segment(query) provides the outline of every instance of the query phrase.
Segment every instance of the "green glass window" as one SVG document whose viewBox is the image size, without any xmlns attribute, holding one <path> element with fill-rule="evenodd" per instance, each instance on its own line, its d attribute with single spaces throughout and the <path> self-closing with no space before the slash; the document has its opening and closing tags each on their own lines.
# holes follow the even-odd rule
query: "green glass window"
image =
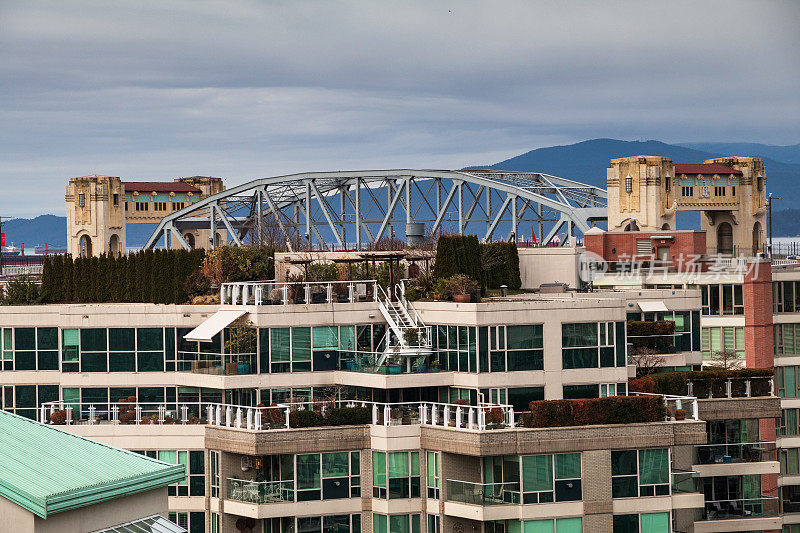
<svg viewBox="0 0 800 533">
<path fill-rule="evenodd" d="M 522 468 L 523 490 L 525 493 L 532 492 L 553 491 L 553 476 L 552 455 L 535 455 L 533 456 L 522 456 Z"/>
<path fill-rule="evenodd" d="M 383 488 L 387 487 L 386 466 L 386 456 L 385 452 L 377 452 L 373 451 L 372 454 L 373 480 L 373 486 L 377 489 L 378 487 Z M 375 497 L 381 497 L 376 495 L 375 495 Z"/>
<path fill-rule="evenodd" d="M 155 371 L 160 372 L 164 372 L 164 356 L 163 352 L 139 352 L 137 358 L 137 370 L 140 372 L 151 372 Z"/>
<path fill-rule="evenodd" d="M 507 349 L 511 350 L 518 349 L 538 349 L 543 347 L 543 325 L 509 325 L 506 327 L 507 333 Z"/>
<path fill-rule="evenodd" d="M 36 350 L 36 343 L 35 328 L 15 328 L 15 350 Z"/>
<path fill-rule="evenodd" d="M 137 351 L 163 351 L 164 347 L 163 336 L 163 328 L 137 328 Z"/>
<path fill-rule="evenodd" d="M 136 372 L 136 358 L 134 352 L 111 352 L 109 355 L 109 371 L 114 372 Z"/>
<path fill-rule="evenodd" d="M 668 450 L 664 448 L 660 449 L 647 449 L 639 450 L 640 485 L 652 485 L 669 483 L 669 475 Z"/>
<path fill-rule="evenodd" d="M 582 517 L 573 517 L 571 518 L 560 518 L 556 519 L 556 533 L 582 533 Z"/>
<path fill-rule="evenodd" d="M 336 326 L 320 326 L 313 328 L 313 349 L 337 350 L 339 348 L 338 329 Z"/>
<path fill-rule="evenodd" d="M 38 350 L 58 350 L 58 328 L 52 327 L 47 327 L 43 328 L 37 328 Z"/>
<path fill-rule="evenodd" d="M 80 357 L 81 361 L 81 372 L 108 372 L 107 357 L 107 353 L 105 352 L 94 353 L 82 352 Z"/>
<path fill-rule="evenodd" d="M 290 362 L 290 328 L 270 328 L 271 350 L 270 348 L 272 363 L 279 362 Z"/>
<path fill-rule="evenodd" d="M 63 347 L 62 360 L 66 362 L 78 362 L 79 332 L 79 330 L 75 329 L 64 329 L 62 332 L 62 339 Z"/>
<path fill-rule="evenodd" d="M 572 453 L 568 454 L 555 454 L 555 479 L 566 479 L 581 478 L 581 457 L 579 453 Z"/>
<path fill-rule="evenodd" d="M 639 516 L 636 514 L 627 514 L 623 515 L 613 515 L 613 524 L 612 533 L 639 533 Z"/>
<path fill-rule="evenodd" d="M 411 533 L 409 515 L 404 514 L 402 515 L 391 515 L 389 518 L 389 523 L 390 533 Z"/>
<path fill-rule="evenodd" d="M 109 328 L 108 332 L 109 342 L 109 351 L 122 351 L 131 352 L 135 351 L 135 328 Z"/>
<path fill-rule="evenodd" d="M 344 477 L 349 475 L 348 467 L 349 461 L 349 456 L 348 452 L 338 452 L 334 453 L 322 453 L 322 477 Z"/>
<path fill-rule="evenodd" d="M 355 326 L 341 326 L 339 329 L 339 341 L 340 349 L 344 351 L 353 351 L 356 349 L 355 342 Z"/>
<path fill-rule="evenodd" d="M 664 512 L 660 513 L 646 513 L 640 515 L 640 531 L 650 533 L 670 533 L 671 529 L 670 520 L 670 516 L 668 512 Z"/>
<path fill-rule="evenodd" d="M 311 489 L 318 489 L 321 487 L 320 470 L 320 454 L 307 454 L 305 455 L 297 455 L 297 486 L 298 490 Z M 299 494 L 297 499 L 300 499 Z"/>
<path fill-rule="evenodd" d="M 293 361 L 311 361 L 311 328 L 307 327 L 300 327 L 298 328 L 292 328 L 292 357 Z"/>
<path fill-rule="evenodd" d="M 80 330 L 81 351 L 107 351 L 107 333 L 105 328 L 85 328 Z"/>
<path fill-rule="evenodd" d="M 550 519 L 546 519 L 544 520 L 528 520 L 524 521 L 523 526 L 523 533 L 555 533 L 554 520 Z"/>
<path fill-rule="evenodd" d="M 562 324 L 562 347 L 581 347 L 598 346 L 598 328 L 597 323 L 592 322 L 588 323 L 568 323 Z"/>
<path fill-rule="evenodd" d="M 409 467 L 408 452 L 390 452 L 388 455 L 388 474 L 390 478 L 394 477 L 409 476 Z"/>
<path fill-rule="evenodd" d="M 439 499 L 439 453 L 428 451 L 427 454 L 427 476 L 428 498 Z"/>
<path fill-rule="evenodd" d="M 388 524 L 387 516 L 373 513 L 373 533 L 389 533 L 388 531 L 387 522 Z"/>
</svg>

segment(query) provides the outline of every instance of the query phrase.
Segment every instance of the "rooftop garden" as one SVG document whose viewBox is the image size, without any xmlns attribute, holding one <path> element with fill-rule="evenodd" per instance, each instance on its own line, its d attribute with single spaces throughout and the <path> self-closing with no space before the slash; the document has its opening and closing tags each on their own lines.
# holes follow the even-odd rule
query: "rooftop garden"
<svg viewBox="0 0 800 533">
<path fill-rule="evenodd" d="M 642 423 L 663 421 L 667 419 L 668 411 L 662 396 L 615 396 L 600 398 L 573 400 L 546 400 L 532 401 L 529 405 L 530 413 L 523 413 L 520 417 L 520 425 L 529 428 L 541 428 L 595 425 Z"/>
<path fill-rule="evenodd" d="M 656 373 L 648 376 L 628 381 L 629 391 L 679 396 L 694 396 L 698 398 L 708 398 L 760 396 L 769 396 L 772 392 L 772 379 L 775 371 L 769 367 L 762 369 L 710 369 L 699 371 L 683 371 Z"/>
</svg>

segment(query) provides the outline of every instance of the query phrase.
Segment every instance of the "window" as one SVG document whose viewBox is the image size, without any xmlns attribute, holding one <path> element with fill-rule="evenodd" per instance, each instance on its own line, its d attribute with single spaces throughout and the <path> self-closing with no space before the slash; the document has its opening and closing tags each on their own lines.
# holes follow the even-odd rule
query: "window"
<svg viewBox="0 0 800 533">
<path fill-rule="evenodd" d="M 566 501 L 577 501 L 582 499 L 581 474 L 581 457 L 579 453 L 570 454 L 521 456 L 522 474 L 522 503 L 540 503 Z"/>
<path fill-rule="evenodd" d="M 480 363 L 482 372 L 499 372 L 543 369 L 543 327 L 540 323 L 535 325 L 524 325 L 492 326 L 481 329 Z M 485 347 L 484 330 L 488 336 L 488 351 Z"/>
<path fill-rule="evenodd" d="M 671 181 L 670 177 L 666 176 L 664 181 L 665 185 L 665 189 L 668 193 L 670 191 L 671 185 Z"/>
<path fill-rule="evenodd" d="M 185 203 L 183 202 L 172 202 L 172 209 L 173 211 L 177 211 L 182 209 L 185 207 Z"/>
<path fill-rule="evenodd" d="M 795 398 L 800 397 L 800 373 L 800 367 L 796 366 L 776 366 L 774 378 L 778 396 L 781 397 Z"/>
<path fill-rule="evenodd" d="M 625 366 L 626 362 L 625 331 L 625 322 L 590 322 L 588 323 L 562 323 L 562 364 L 564 369 L 589 368 Z"/>
<path fill-rule="evenodd" d="M 324 500 L 356 497 L 360 496 L 360 456 L 358 451 L 350 452 L 341 452 L 314 454 L 304 454 L 296 456 L 297 494 L 297 501 Z"/>
<path fill-rule="evenodd" d="M 420 533 L 420 514 L 384 515 L 373 513 L 373 533 Z"/>
<path fill-rule="evenodd" d="M 484 533 L 527 533 L 583 533 L 581 517 L 532 520 L 519 521 L 521 520 L 505 520 L 485 521 Z"/>
<path fill-rule="evenodd" d="M 220 463 L 220 451 L 210 451 L 210 485 L 211 497 L 216 498 L 220 498 L 220 493 L 219 489 L 220 483 L 219 475 Z M 212 515 L 212 523 L 213 521 L 213 513 Z"/>
<path fill-rule="evenodd" d="M 611 451 L 612 474 L 612 498 L 620 498 L 647 496 L 661 496 L 670 494 L 669 476 L 669 454 L 666 448 L 615 451 Z"/>
<path fill-rule="evenodd" d="M 59 390 L 58 385 L 5 385 L 0 390 L 0 404 L 3 410 L 34 420 L 38 420 L 38 407 L 43 403 L 58 400 Z"/>
<path fill-rule="evenodd" d="M 79 193 L 78 198 L 78 203 L 79 207 L 85 207 L 85 194 L 83 193 Z"/>
<path fill-rule="evenodd" d="M 744 333 L 744 327 L 725 326 L 721 327 L 701 328 L 701 349 L 704 359 L 712 359 L 716 353 L 723 350 L 732 351 L 736 353 L 737 357 L 741 358 L 745 358 Z"/>
<path fill-rule="evenodd" d="M 154 210 L 155 211 L 166 211 L 167 209 L 167 202 L 153 202 Z"/>
<path fill-rule="evenodd" d="M 793 356 L 800 355 L 800 324 L 788 323 L 783 324 L 774 324 L 774 350 L 776 356 L 791 355 Z"/>
<path fill-rule="evenodd" d="M 780 473 L 784 475 L 796 475 L 800 474 L 800 449 L 797 448 L 779 449 L 780 457 Z"/>
<path fill-rule="evenodd" d="M 114 193 L 113 195 L 112 193 L 112 203 L 114 207 L 119 206 L 119 195 L 118 193 Z"/>
<path fill-rule="evenodd" d="M 625 179 L 625 189 L 628 194 L 632 193 L 633 187 L 632 178 L 629 174 Z"/>
<path fill-rule="evenodd" d="M 428 520 L 428 524 L 427 533 L 441 533 L 441 520 L 439 515 L 431 514 L 427 515 Z"/>
<path fill-rule="evenodd" d="M 439 460 L 440 456 L 440 452 L 435 452 L 427 451 L 427 497 L 433 499 L 439 499 L 440 495 Z"/>
<path fill-rule="evenodd" d="M 721 197 L 725 196 L 726 191 L 726 187 L 722 186 L 715 186 L 714 188 L 715 194 L 713 194 L 717 197 Z"/>
<path fill-rule="evenodd" d="M 670 512 L 663 512 L 661 513 L 655 513 L 616 515 L 613 518 L 613 533 L 670 533 L 671 529 Z"/>
<path fill-rule="evenodd" d="M 373 467 L 373 497 L 385 499 L 410 498 L 420 498 L 419 452 L 378 452 L 372 451 Z"/>
<path fill-rule="evenodd" d="M 681 196 L 684 197 L 692 197 L 694 196 L 693 189 L 695 189 L 691 186 L 682 186 L 681 189 Z"/>
<path fill-rule="evenodd" d="M 773 283 L 773 313 L 793 313 L 800 312 L 800 281 L 777 281 Z"/>
<path fill-rule="evenodd" d="M 438 348 L 439 360 L 445 368 L 453 371 L 466 372 L 479 372 L 477 356 L 478 351 L 477 340 L 477 328 L 466 326 L 452 326 L 440 325 L 433 328 L 433 344 Z M 486 371 L 486 347 L 482 346 L 482 371 Z"/>
<path fill-rule="evenodd" d="M 221 533 L 220 524 L 220 519 L 219 514 L 212 512 L 210 521 L 211 523 L 211 533 Z"/>
<path fill-rule="evenodd" d="M 58 328 L 52 327 L 37 328 L 27 327 L 25 328 L 2 328 L 2 364 L 0 370 L 59 370 L 58 351 Z"/>
<path fill-rule="evenodd" d="M 710 285 L 700 285 L 702 308 L 702 314 L 706 316 L 729 315 L 744 315 L 743 292 L 743 286 L 740 284 L 712 284 Z"/>
</svg>

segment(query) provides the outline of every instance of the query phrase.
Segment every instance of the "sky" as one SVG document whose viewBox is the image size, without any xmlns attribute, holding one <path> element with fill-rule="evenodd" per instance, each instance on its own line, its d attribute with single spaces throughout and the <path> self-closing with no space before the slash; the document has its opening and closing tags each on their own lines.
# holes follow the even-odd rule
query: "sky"
<svg viewBox="0 0 800 533">
<path fill-rule="evenodd" d="M 586 1 L 358 1 L 139 0 L 135 2 L 0 0 L 0 215 L 21 217 L 49 213 L 64 215 L 64 190 L 69 177 L 98 173 L 140 180 L 167 180 L 178 176 L 209 175 L 224 177 L 227 187 L 260 177 L 303 171 L 372 168 L 450 168 L 493 163 L 535 148 L 602 137 L 636 140 L 750 142 L 793 144 L 800 142 L 800 1 Z"/>
</svg>

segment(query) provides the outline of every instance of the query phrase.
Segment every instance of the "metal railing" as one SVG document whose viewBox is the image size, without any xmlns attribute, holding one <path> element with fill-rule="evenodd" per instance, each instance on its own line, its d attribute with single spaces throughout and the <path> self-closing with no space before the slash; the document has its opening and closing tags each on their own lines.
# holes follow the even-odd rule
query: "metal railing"
<svg viewBox="0 0 800 533">
<path fill-rule="evenodd" d="M 778 506 L 780 500 L 776 497 L 761 497 L 759 498 L 749 498 L 721 500 L 710 500 L 705 502 L 705 506 L 703 520 L 717 520 L 750 518 L 778 516 L 779 511 Z"/>
<path fill-rule="evenodd" d="M 509 504 L 519 504 L 520 500 L 519 483 L 514 482 L 498 483 L 476 483 L 472 482 L 448 479 L 447 482 L 447 500 L 451 501 L 483 506 Z"/>
<path fill-rule="evenodd" d="M 630 392 L 630 395 L 642 395 L 659 396 L 663 397 L 664 403 L 671 412 L 681 409 L 686 410 L 686 417 L 695 420 L 699 420 L 698 402 L 696 397 L 692 396 L 686 396 L 664 395 L 655 393 L 637 392 Z"/>
<path fill-rule="evenodd" d="M 398 353 L 392 354 L 382 363 L 380 361 L 384 354 L 376 352 L 354 352 L 340 351 L 339 369 L 347 371 L 389 375 L 405 374 L 434 373 L 442 370 L 437 355 L 433 354 Z"/>
<path fill-rule="evenodd" d="M 229 478 L 227 480 L 227 498 L 233 500 L 257 504 L 280 502 L 293 502 L 295 498 L 294 480 L 276 481 L 266 481 L 262 482 Z"/>
<path fill-rule="evenodd" d="M 258 372 L 257 359 L 257 353 L 245 353 L 229 354 L 194 352 L 179 351 L 176 366 L 177 371 L 200 374 L 223 375 L 241 375 L 254 374 Z"/>
<path fill-rule="evenodd" d="M 743 397 L 774 396 L 774 381 L 772 377 L 768 376 L 763 377 L 733 378 L 722 380 L 716 380 L 712 379 L 704 380 L 689 380 L 687 383 L 687 390 L 688 394 L 700 398 L 726 398 Z"/>
<path fill-rule="evenodd" d="M 696 445 L 695 450 L 696 464 L 708 465 L 709 464 L 748 463 L 777 460 L 776 441 L 759 441 L 750 443 L 712 444 Z"/>
<path fill-rule="evenodd" d="M 700 493 L 698 472 L 681 470 L 673 468 L 671 472 L 672 478 L 672 494 Z"/>
<path fill-rule="evenodd" d="M 223 283 L 220 289 L 220 299 L 221 305 L 274 305 L 330 303 L 334 302 L 343 303 L 363 301 L 376 301 L 378 284 L 376 280 L 335 281 L 327 282 L 280 282 L 270 281 L 239 282 Z"/>
<path fill-rule="evenodd" d="M 260 431 L 292 428 L 292 412 L 308 410 L 316 411 L 322 417 L 329 408 L 365 407 L 371 410 L 370 423 L 374 425 L 424 425 L 475 430 L 483 430 L 505 427 L 516 427 L 514 408 L 510 405 L 482 404 L 476 406 L 431 402 L 388 403 L 340 400 L 330 401 L 283 403 L 267 407 L 245 406 L 217 403 L 183 402 L 164 402 L 160 403 L 126 402 L 74 403 L 59 401 L 43 403 L 39 410 L 39 420 L 43 423 L 74 425 L 81 424 L 128 424 L 137 425 L 202 424 Z"/>
</svg>

